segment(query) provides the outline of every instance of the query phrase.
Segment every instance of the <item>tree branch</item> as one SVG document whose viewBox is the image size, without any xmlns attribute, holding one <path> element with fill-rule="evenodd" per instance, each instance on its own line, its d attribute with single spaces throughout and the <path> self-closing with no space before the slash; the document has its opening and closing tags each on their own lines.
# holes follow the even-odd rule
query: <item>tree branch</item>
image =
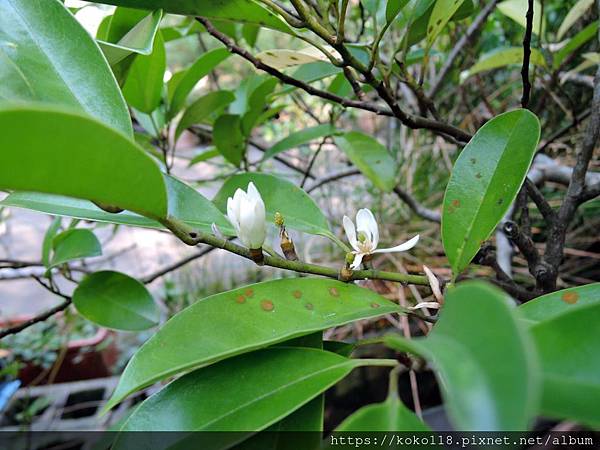
<svg viewBox="0 0 600 450">
<path fill-rule="evenodd" d="M 527 108 L 529 103 L 530 98 L 531 84 L 529 78 L 529 67 L 531 51 L 531 41 L 533 25 L 534 7 L 534 0 L 528 0 L 528 9 L 526 15 L 526 28 L 523 43 L 523 62 L 521 71 L 523 90 L 521 101 L 521 105 L 523 108 Z"/>
</svg>

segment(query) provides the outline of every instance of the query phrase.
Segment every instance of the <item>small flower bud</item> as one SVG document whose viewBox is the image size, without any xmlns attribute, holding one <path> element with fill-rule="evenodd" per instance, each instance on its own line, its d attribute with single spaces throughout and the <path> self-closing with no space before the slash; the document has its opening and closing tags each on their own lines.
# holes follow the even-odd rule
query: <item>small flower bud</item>
<svg viewBox="0 0 600 450">
<path fill-rule="evenodd" d="M 289 237 L 285 228 L 286 227 L 281 227 L 280 232 L 281 243 L 280 244 L 281 249 L 284 255 L 287 260 L 295 261 L 299 259 L 296 253 L 294 243 Z"/>
<path fill-rule="evenodd" d="M 274 216 L 274 221 L 275 225 L 279 227 L 283 227 L 284 225 L 284 219 L 283 215 L 279 212 L 276 212 Z"/>
<path fill-rule="evenodd" d="M 349 265 L 353 263 L 355 256 L 352 252 L 347 252 L 345 256 L 345 261 L 347 265 Z"/>
</svg>

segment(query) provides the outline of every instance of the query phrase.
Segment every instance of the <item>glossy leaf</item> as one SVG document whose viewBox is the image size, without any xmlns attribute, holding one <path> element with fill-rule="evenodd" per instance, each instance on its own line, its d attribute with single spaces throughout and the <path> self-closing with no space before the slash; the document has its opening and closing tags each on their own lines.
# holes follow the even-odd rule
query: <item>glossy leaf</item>
<svg viewBox="0 0 600 450">
<path fill-rule="evenodd" d="M 522 47 L 513 47 L 495 51 L 480 58 L 477 63 L 472 66 L 469 70 L 461 74 L 461 79 L 465 79 L 475 74 L 482 72 L 512 65 L 517 65 L 521 66 L 523 62 L 523 51 Z M 540 51 L 536 49 L 531 49 L 530 64 L 536 66 L 545 67 L 546 63 L 544 57 Z"/>
<path fill-rule="evenodd" d="M 298 50 L 276 49 L 267 50 L 259 53 L 256 56 L 259 60 L 266 64 L 279 70 L 300 65 L 311 63 L 318 61 L 328 61 L 324 54 L 315 48 L 311 47 L 306 49 Z"/>
<path fill-rule="evenodd" d="M 600 411 L 598 407 L 600 403 L 600 343 L 600 304 L 595 302 L 552 317 L 533 326 L 531 330 L 541 360 L 543 383 L 543 391 L 541 412 L 546 416 L 577 421 L 593 429 L 600 427 Z"/>
<path fill-rule="evenodd" d="M 4 42 L 0 51 L 0 98 L 10 101 L 28 101 L 67 106 L 90 115 L 128 136 L 132 136 L 132 126 L 126 106 L 116 81 L 98 46 L 59 0 L 38 1 L 22 0 L 7 0 L 0 3 L 0 42 Z"/>
<path fill-rule="evenodd" d="M 537 410 L 539 394 L 538 368 L 533 343 L 510 300 L 500 289 L 478 282 L 465 282 L 449 290 L 438 323 L 426 338 L 408 340 L 396 335 L 386 336 L 386 343 L 394 349 L 419 354 L 433 363 L 441 386 L 447 410 L 456 430 L 487 431 L 526 430 Z"/>
<path fill-rule="evenodd" d="M 334 138 L 336 144 L 347 156 L 354 165 L 377 187 L 385 192 L 389 192 L 396 186 L 397 165 L 395 160 L 381 143 L 372 137 L 358 132 L 352 131 Z"/>
<path fill-rule="evenodd" d="M 229 162 L 238 167 L 240 166 L 246 150 L 246 140 L 242 132 L 242 123 L 239 115 L 229 114 L 223 114 L 215 122 L 213 129 L 213 140 L 217 149 Z"/>
<path fill-rule="evenodd" d="M 519 109 L 498 115 L 480 128 L 461 153 L 454 166 L 444 197 L 442 217 L 442 239 L 445 251 L 452 267 L 454 277 L 460 274 L 468 265 L 479 249 L 482 243 L 489 237 L 512 203 L 524 181 L 536 150 L 540 135 L 540 125 L 536 116 L 527 110 Z"/>
<path fill-rule="evenodd" d="M 199 16 L 222 21 L 238 23 L 249 23 L 287 33 L 292 33 L 288 25 L 280 18 L 253 0 L 228 0 L 212 1 L 182 0 L 177 1 L 169 0 L 101 0 L 96 3 L 102 3 L 148 10 L 162 9 L 166 12 L 173 14 L 192 16 Z"/>
<path fill-rule="evenodd" d="M 505 0 L 497 5 L 498 10 L 503 14 L 513 20 L 524 28 L 526 27 L 526 16 L 529 2 L 521 0 Z M 534 11 L 532 32 L 539 36 L 540 33 L 540 18 L 542 11 L 540 0 L 534 0 Z M 545 17 L 541 22 L 541 29 L 545 30 Z"/>
<path fill-rule="evenodd" d="M 267 215 L 267 222 L 272 222 L 275 213 L 280 212 L 283 216 L 287 227 L 312 234 L 317 234 L 331 237 L 327 220 L 312 198 L 302 190 L 289 181 L 271 175 L 256 173 L 244 173 L 229 178 L 223 185 L 213 200 L 215 204 L 221 211 L 226 212 L 226 203 L 228 198 L 232 197 L 238 187 L 246 190 L 248 183 L 252 181 L 260 192 L 265 204 Z"/>
<path fill-rule="evenodd" d="M 561 40 L 563 37 L 581 17 L 585 14 L 587 10 L 591 8 L 594 3 L 594 0 L 578 0 L 576 4 L 571 8 L 561 24 L 557 33 L 557 40 Z"/>
<path fill-rule="evenodd" d="M 166 66 L 166 56 L 164 44 L 161 34 L 159 32 L 155 39 L 152 53 L 148 55 L 137 55 L 130 68 L 123 88 L 123 93 L 129 105 L 140 111 L 150 114 L 160 105 L 163 87 L 163 79 Z"/>
<path fill-rule="evenodd" d="M 187 108 L 178 123 L 175 136 L 178 138 L 184 130 L 195 124 L 199 124 L 203 122 L 212 115 L 219 112 L 234 100 L 233 94 L 229 91 L 213 91 L 199 98 Z"/>
<path fill-rule="evenodd" d="M 162 229 L 164 228 L 159 222 L 128 211 L 124 211 L 116 214 L 107 212 L 99 208 L 90 201 L 56 195 L 27 192 L 14 192 L 0 202 L 1 206 L 17 207 L 60 216 L 141 227 Z M 165 178 L 168 187 L 169 205 L 169 215 L 189 225 L 202 231 L 212 233 L 211 226 L 214 222 L 225 235 L 235 235 L 234 231 L 230 223 L 212 203 L 191 187 L 173 177 L 169 176 Z"/>
<path fill-rule="evenodd" d="M 173 93 L 170 99 L 170 103 L 168 115 L 171 118 L 184 108 L 186 100 L 196 84 L 222 62 L 228 58 L 230 54 L 226 49 L 220 48 L 205 53 L 193 64 L 182 73 L 181 77 L 177 82 L 174 88 Z"/>
<path fill-rule="evenodd" d="M 48 267 L 53 267 L 77 259 L 102 255 L 102 248 L 98 239 L 91 230 L 83 229 L 70 229 L 56 235 L 52 241 L 53 254 Z"/>
<path fill-rule="evenodd" d="M 134 142 L 115 130 L 91 118 L 68 111 L 54 109 L 47 106 L 31 106 L 0 109 L 0 149 L 0 189 L 35 191 L 87 199 L 109 205 L 113 205 L 155 218 L 165 217 L 167 210 L 167 196 L 162 174 L 154 161 Z"/>
<path fill-rule="evenodd" d="M 391 23 L 397 16 L 400 12 L 406 5 L 410 0 L 387 0 L 386 9 L 386 19 L 387 23 Z"/>
<path fill-rule="evenodd" d="M 427 43 L 428 47 L 431 47 L 437 37 L 461 6 L 464 0 L 437 0 L 435 3 L 429 19 L 427 30 Z"/>
<path fill-rule="evenodd" d="M 41 259 L 42 263 L 45 267 L 49 267 L 52 248 L 52 244 L 53 240 L 56 235 L 60 231 L 61 223 L 61 217 L 54 217 L 51 224 L 45 232 L 43 241 L 42 246 L 42 252 Z"/>
<path fill-rule="evenodd" d="M 213 366 L 195 371 L 173 382 L 140 405 L 124 424 L 122 431 L 245 431 L 249 433 L 219 433 L 220 440 L 209 446 L 203 439 L 215 438 L 216 433 L 195 433 L 186 444 L 186 448 L 210 448 L 215 450 L 226 448 L 256 431 L 260 431 L 300 407 L 350 373 L 352 369 L 368 364 L 368 360 L 351 360 L 332 353 L 316 349 L 288 347 L 267 349 L 227 360 Z M 127 434 L 117 441 L 117 448 L 130 448 L 126 444 Z"/>
<path fill-rule="evenodd" d="M 268 107 L 270 103 L 269 98 L 278 83 L 277 79 L 273 77 L 261 78 L 259 83 L 249 91 L 245 110 L 242 116 L 241 129 L 244 136 L 249 137 L 251 134 L 254 127 L 260 124 L 260 120 L 265 120 L 264 117 L 265 114 L 269 115 L 269 111 L 274 111 Z"/>
<path fill-rule="evenodd" d="M 308 143 L 311 141 L 334 134 L 336 130 L 331 124 L 323 124 L 312 127 L 306 128 L 290 134 L 270 147 L 264 154 L 263 161 L 289 149 L 295 148 Z"/>
<path fill-rule="evenodd" d="M 84 278 L 73 293 L 73 302 L 79 313 L 89 320 L 104 327 L 121 330 L 136 331 L 147 329 L 157 325 L 159 317 L 159 312 L 151 295 L 143 284 L 137 280 L 122 273 L 111 271 L 100 271 L 89 275 Z"/>
<path fill-rule="evenodd" d="M 117 8 L 113 16 L 109 18 L 107 34 L 107 39 L 115 35 L 115 42 L 99 39 L 98 43 L 109 64 L 114 65 L 134 53 L 144 55 L 148 55 L 152 53 L 155 38 L 157 34 L 162 16 L 162 10 L 156 10 L 147 15 L 138 22 L 134 20 L 134 25 L 123 34 L 119 30 L 120 24 L 124 22 L 128 29 L 131 22 L 122 16 L 127 15 L 131 10 L 123 11 L 127 8 Z M 137 13 L 134 18 L 137 19 Z"/>
<path fill-rule="evenodd" d="M 202 151 L 191 159 L 188 165 L 190 167 L 201 162 L 203 162 L 216 157 L 220 155 L 220 154 L 217 149 L 213 147 L 209 147 L 209 148 Z"/>
<path fill-rule="evenodd" d="M 108 409 L 133 392 L 160 380 L 176 374 L 211 364 L 217 361 L 290 339 L 363 318 L 372 317 L 399 310 L 398 306 L 373 292 L 354 285 L 326 279 L 310 278 L 282 279 L 260 283 L 211 296 L 195 303 L 173 317 L 151 338 L 138 351 L 129 362 L 109 403 Z M 235 333 L 231 332 L 232 318 L 235 318 Z"/>
<path fill-rule="evenodd" d="M 600 304 L 600 282 L 571 288 L 558 291 L 538 297 L 523 304 L 519 308 L 523 317 L 529 321 L 535 323 L 553 319 L 563 314 L 568 313 L 574 310 Z"/>
</svg>

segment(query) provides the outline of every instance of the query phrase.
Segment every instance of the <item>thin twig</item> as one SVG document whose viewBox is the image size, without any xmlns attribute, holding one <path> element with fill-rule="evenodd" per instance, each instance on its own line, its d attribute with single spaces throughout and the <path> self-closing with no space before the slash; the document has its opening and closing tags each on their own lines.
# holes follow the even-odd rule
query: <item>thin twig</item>
<svg viewBox="0 0 600 450">
<path fill-rule="evenodd" d="M 529 103 L 530 98 L 531 84 L 529 78 L 529 67 L 531 51 L 531 41 L 533 25 L 534 7 L 534 0 L 528 0 L 528 9 L 526 15 L 526 28 L 523 43 L 523 62 L 521 71 L 523 90 L 521 101 L 521 105 L 523 108 L 527 108 Z"/>
</svg>

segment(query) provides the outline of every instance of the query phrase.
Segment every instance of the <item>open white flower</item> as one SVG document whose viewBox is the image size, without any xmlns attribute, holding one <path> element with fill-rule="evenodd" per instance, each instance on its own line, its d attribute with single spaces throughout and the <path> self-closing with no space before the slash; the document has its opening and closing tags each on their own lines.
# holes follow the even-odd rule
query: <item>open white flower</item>
<svg viewBox="0 0 600 450">
<path fill-rule="evenodd" d="M 343 225 L 348 239 L 354 251 L 355 256 L 351 268 L 355 270 L 360 268 L 362 261 L 365 256 L 377 253 L 385 253 L 406 251 L 414 247 L 417 243 L 419 239 L 419 235 L 395 247 L 383 249 L 376 249 L 379 242 L 379 232 L 377 223 L 372 213 L 369 209 L 363 208 L 358 211 L 356 218 L 356 227 L 350 218 L 346 216 L 343 217 Z"/>
<path fill-rule="evenodd" d="M 265 206 L 260 194 L 254 184 L 250 181 L 246 192 L 239 188 L 235 192 L 233 197 L 229 197 L 227 203 L 227 214 L 229 219 L 236 231 L 237 236 L 244 245 L 250 249 L 260 249 L 264 242 L 266 235 L 266 217 Z"/>
</svg>

